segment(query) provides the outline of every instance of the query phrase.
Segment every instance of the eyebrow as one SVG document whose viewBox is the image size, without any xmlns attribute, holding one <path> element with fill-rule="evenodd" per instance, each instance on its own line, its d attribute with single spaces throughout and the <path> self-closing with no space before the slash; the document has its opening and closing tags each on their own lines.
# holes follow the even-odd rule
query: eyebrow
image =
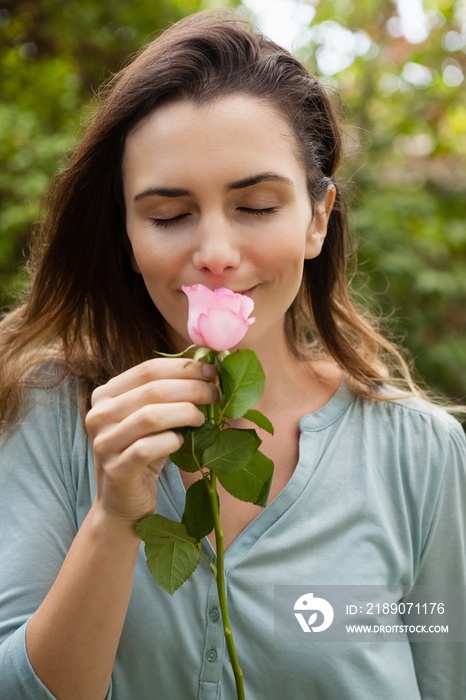
<svg viewBox="0 0 466 700">
<path fill-rule="evenodd" d="M 227 185 L 225 189 L 227 191 L 244 189 L 264 182 L 276 182 L 285 184 L 290 186 L 294 183 L 289 178 L 270 172 L 265 172 L 236 181 Z M 134 198 L 134 202 L 150 197 L 157 196 L 161 197 L 174 198 L 193 195 L 193 191 L 183 188 L 161 187 L 151 187 L 138 194 Z"/>
</svg>

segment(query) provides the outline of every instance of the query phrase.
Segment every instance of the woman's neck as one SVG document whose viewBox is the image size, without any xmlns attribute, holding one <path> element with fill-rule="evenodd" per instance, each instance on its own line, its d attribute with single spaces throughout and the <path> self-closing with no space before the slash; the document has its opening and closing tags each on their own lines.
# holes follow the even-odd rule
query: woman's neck
<svg viewBox="0 0 466 700">
<path fill-rule="evenodd" d="M 256 407 L 267 415 L 288 407 L 292 409 L 299 405 L 303 407 L 303 414 L 313 412 L 324 406 L 337 390 L 341 383 L 343 372 L 333 360 L 317 358 L 313 359 L 299 359 L 285 343 L 263 348 L 256 351 L 264 371 L 266 379 L 263 396 Z"/>
</svg>

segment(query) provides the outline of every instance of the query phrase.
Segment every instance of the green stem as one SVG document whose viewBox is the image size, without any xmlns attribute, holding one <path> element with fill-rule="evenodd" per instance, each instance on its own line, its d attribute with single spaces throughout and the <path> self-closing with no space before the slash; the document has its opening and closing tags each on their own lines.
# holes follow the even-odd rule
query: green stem
<svg viewBox="0 0 466 700">
<path fill-rule="evenodd" d="M 216 545 L 216 557 L 217 561 L 215 578 L 216 578 L 217 587 L 226 643 L 235 679 L 237 694 L 237 700 L 245 700 L 244 686 L 243 681 L 243 675 L 236 652 L 229 616 L 226 593 L 224 563 L 223 531 L 221 527 L 216 482 L 216 476 L 214 472 L 210 471 L 210 477 L 208 489 L 214 521 L 214 526 Z"/>
<path fill-rule="evenodd" d="M 207 415 L 209 422 L 215 425 L 216 424 L 215 415 L 215 411 L 214 404 L 208 404 L 207 407 Z"/>
</svg>

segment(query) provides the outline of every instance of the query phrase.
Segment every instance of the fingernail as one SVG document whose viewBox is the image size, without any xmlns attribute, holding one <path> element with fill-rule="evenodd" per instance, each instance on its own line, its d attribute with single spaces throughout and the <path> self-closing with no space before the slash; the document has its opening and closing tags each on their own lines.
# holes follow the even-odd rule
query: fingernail
<svg viewBox="0 0 466 700">
<path fill-rule="evenodd" d="M 203 364 L 202 367 L 202 372 L 205 378 L 209 379 L 213 379 L 216 375 L 216 369 L 214 365 L 207 364 Z"/>
<path fill-rule="evenodd" d="M 213 401 L 213 403 L 218 403 L 220 399 L 220 394 L 219 389 L 217 385 L 212 385 Z"/>
</svg>

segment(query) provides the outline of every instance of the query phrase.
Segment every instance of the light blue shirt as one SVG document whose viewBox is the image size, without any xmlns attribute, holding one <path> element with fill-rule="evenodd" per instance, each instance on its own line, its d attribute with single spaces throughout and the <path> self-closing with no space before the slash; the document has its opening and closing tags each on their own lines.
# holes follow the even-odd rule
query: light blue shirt
<svg viewBox="0 0 466 700">
<path fill-rule="evenodd" d="M 226 578 L 230 614 L 237 650 L 244 673 L 247 700 L 455 700 L 466 698 L 466 644 L 367 642 L 282 642 L 274 636 L 274 589 L 275 585 L 376 584 L 398 587 L 425 584 L 466 584 L 466 440 L 460 425 L 447 414 L 416 399 L 379 402 L 359 399 L 344 384 L 324 408 L 301 419 L 299 462 L 287 486 L 236 539 L 226 551 Z M 32 670 L 25 647 L 25 627 L 48 591 L 95 495 L 92 450 L 79 414 L 76 388 L 65 385 L 55 391 L 31 391 L 31 407 L 15 431 L 0 444 L 0 700 L 52 700 L 52 696 Z M 108 700 L 234 700 L 236 696 L 232 671 L 225 645 L 215 584 L 208 565 L 202 560 L 194 575 L 171 597 L 150 576 L 141 547 L 132 596 L 114 668 Z M 185 492 L 176 466 L 168 464 L 160 476 L 157 512 L 178 521 L 183 513 Z"/>
</svg>

